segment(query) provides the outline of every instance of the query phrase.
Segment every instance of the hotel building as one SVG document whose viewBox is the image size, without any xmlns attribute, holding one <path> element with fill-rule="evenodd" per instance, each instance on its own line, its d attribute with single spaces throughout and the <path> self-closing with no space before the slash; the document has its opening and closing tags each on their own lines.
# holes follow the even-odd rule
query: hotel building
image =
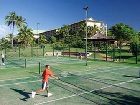
<svg viewBox="0 0 140 105">
<path fill-rule="evenodd" d="M 104 24 L 104 23 L 100 21 L 97 21 L 92 18 L 88 18 L 87 21 L 87 26 L 91 26 L 94 27 L 95 26 L 99 29 L 100 29 L 102 34 L 105 34 L 107 26 L 106 28 Z M 83 20 L 73 23 L 67 25 L 71 27 L 71 30 L 75 31 L 76 30 L 79 28 L 82 23 L 86 23 L 86 20 Z M 56 33 L 59 28 L 54 29 L 48 30 L 44 32 L 41 32 L 47 36 L 45 37 L 49 37 L 56 34 Z M 61 28 L 61 27 L 60 26 L 60 28 Z"/>
</svg>

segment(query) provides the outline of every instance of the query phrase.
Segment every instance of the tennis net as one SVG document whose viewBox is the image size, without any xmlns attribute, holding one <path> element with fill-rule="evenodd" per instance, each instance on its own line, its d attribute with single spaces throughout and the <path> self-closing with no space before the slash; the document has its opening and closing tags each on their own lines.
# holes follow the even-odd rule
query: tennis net
<svg viewBox="0 0 140 105">
<path fill-rule="evenodd" d="M 122 104 L 126 103 L 131 104 L 136 104 L 136 105 L 140 102 L 137 100 L 128 100 L 124 98 L 121 98 L 127 96 L 128 96 L 133 93 L 134 94 L 136 95 L 135 99 L 139 99 L 136 97 L 139 97 L 138 93 L 140 93 L 140 90 L 136 90 L 128 87 L 122 86 L 125 84 L 132 83 L 132 82 L 140 80 L 140 78 L 130 79 L 130 80 L 113 83 L 109 81 L 108 82 L 105 80 L 95 77 L 91 74 L 85 75 L 78 75 L 68 72 L 62 72 L 62 70 L 54 69 L 59 73 L 60 77 L 61 75 L 60 80 L 52 80 L 51 83 L 64 89 L 72 93 L 72 95 L 58 99 L 57 101 L 60 100 L 72 98 L 73 100 L 74 96 L 76 100 L 78 96 L 85 99 L 92 103 L 97 104 L 101 104 L 108 103 L 110 100 L 111 104 Z M 117 96 L 119 94 L 121 97 Z M 52 101 L 48 101 L 48 103 L 50 102 Z"/>
</svg>

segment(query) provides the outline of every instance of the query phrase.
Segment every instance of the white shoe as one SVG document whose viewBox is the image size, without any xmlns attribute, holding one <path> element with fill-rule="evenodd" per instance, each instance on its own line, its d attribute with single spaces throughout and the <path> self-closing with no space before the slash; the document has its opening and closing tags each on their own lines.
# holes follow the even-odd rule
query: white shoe
<svg viewBox="0 0 140 105">
<path fill-rule="evenodd" d="M 2 63 L 2 65 L 5 65 L 5 63 Z"/>
<path fill-rule="evenodd" d="M 36 92 L 32 92 L 32 98 L 34 98 L 36 94 Z"/>
<path fill-rule="evenodd" d="M 52 93 L 48 93 L 48 97 L 52 96 Z"/>
</svg>

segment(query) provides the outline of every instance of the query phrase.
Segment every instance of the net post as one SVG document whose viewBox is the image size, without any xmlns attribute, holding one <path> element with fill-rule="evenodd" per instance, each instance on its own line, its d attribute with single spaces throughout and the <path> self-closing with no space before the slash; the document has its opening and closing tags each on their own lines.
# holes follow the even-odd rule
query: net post
<svg viewBox="0 0 140 105">
<path fill-rule="evenodd" d="M 39 61 L 39 73 L 40 75 L 41 64 Z"/>
<path fill-rule="evenodd" d="M 27 62 L 25 58 L 25 60 L 25 67 L 26 69 L 26 64 Z"/>
<path fill-rule="evenodd" d="M 140 69 L 139 71 L 139 79 L 140 77 Z"/>
</svg>

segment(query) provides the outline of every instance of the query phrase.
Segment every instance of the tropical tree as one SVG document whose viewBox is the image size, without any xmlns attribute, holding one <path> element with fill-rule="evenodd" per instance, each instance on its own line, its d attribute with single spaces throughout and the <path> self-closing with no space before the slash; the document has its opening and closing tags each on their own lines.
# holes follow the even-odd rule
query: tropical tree
<svg viewBox="0 0 140 105">
<path fill-rule="evenodd" d="M 135 33 L 137 34 L 135 35 L 131 38 L 130 49 L 133 55 L 136 56 L 140 53 L 140 38 L 139 33 Z"/>
<path fill-rule="evenodd" d="M 80 23 L 79 28 L 78 30 L 77 30 L 81 38 L 85 38 L 86 28 L 86 24 L 84 23 Z"/>
<path fill-rule="evenodd" d="M 134 29 L 129 26 L 122 23 L 118 23 L 120 24 L 117 24 L 113 26 L 109 29 L 113 37 L 114 35 L 115 37 L 118 41 L 120 43 L 117 43 L 121 46 L 124 41 L 129 41 L 135 33 L 135 31 L 133 30 Z"/>
<path fill-rule="evenodd" d="M 100 29 L 96 26 L 98 25 L 93 25 L 95 26 L 88 26 L 87 29 L 88 37 L 90 37 L 94 35 L 99 32 L 100 32 Z"/>
<path fill-rule="evenodd" d="M 7 25 L 11 27 L 9 28 L 12 28 L 12 34 L 11 32 L 12 36 L 11 40 L 12 38 L 11 42 L 13 48 L 13 35 L 15 27 L 16 25 L 18 29 L 19 28 L 26 24 L 25 20 L 22 16 L 18 16 L 15 12 L 10 12 L 9 15 L 5 16 L 5 20 Z"/>
<path fill-rule="evenodd" d="M 18 38 L 21 43 L 26 47 L 27 47 L 27 46 L 32 44 L 34 38 L 33 37 L 32 29 L 28 28 L 26 27 L 28 26 L 23 26 L 23 27 L 19 29 Z"/>
<path fill-rule="evenodd" d="M 8 39 L 8 41 L 12 42 L 14 36 L 12 35 L 14 34 L 8 34 L 7 36 L 6 34 L 6 39 Z"/>
<path fill-rule="evenodd" d="M 40 36 L 39 39 L 39 44 L 41 44 L 42 45 L 47 43 L 46 36 L 43 34 L 38 35 Z"/>
<path fill-rule="evenodd" d="M 126 42 L 130 41 L 130 40 L 135 34 L 135 33 L 134 29 L 129 26 L 122 23 L 118 23 L 120 24 L 117 24 L 113 26 L 109 29 L 113 37 L 114 36 L 116 38 L 119 46 L 119 62 L 121 58 L 121 55 L 122 43 L 126 41 Z"/>
<path fill-rule="evenodd" d="M 56 43 L 56 37 L 52 36 L 50 37 L 50 41 L 53 45 L 53 43 Z"/>
<path fill-rule="evenodd" d="M 9 15 L 6 16 L 5 19 L 7 25 L 11 27 L 9 28 L 12 28 L 12 34 L 13 36 L 15 26 L 16 24 L 17 16 L 15 12 L 10 12 Z M 12 46 L 13 48 L 13 37 L 11 42 Z"/>
<path fill-rule="evenodd" d="M 70 30 L 71 30 L 70 26 L 66 25 L 64 25 L 60 30 L 61 34 L 61 38 L 63 38 L 64 42 L 68 44 L 70 44 Z"/>
<path fill-rule="evenodd" d="M 63 30 L 63 28 L 58 28 L 60 29 L 57 29 L 55 34 L 53 35 L 56 39 L 56 41 L 59 41 L 64 39 Z"/>
<path fill-rule="evenodd" d="M 5 48 L 9 48 L 10 46 L 9 47 L 9 42 L 6 38 L 2 38 L 0 41 L 0 46 L 1 50 Z"/>
<path fill-rule="evenodd" d="M 81 23 L 78 30 L 78 35 L 79 33 L 77 42 L 78 46 L 79 46 L 83 48 L 85 47 L 85 42 L 83 40 L 86 36 L 86 23 Z M 100 29 L 95 25 L 93 26 L 87 26 L 87 36 L 88 38 L 93 36 L 98 32 L 100 32 Z M 90 42 L 87 43 L 89 48 L 90 47 L 92 46 L 92 43 Z"/>
<path fill-rule="evenodd" d="M 17 16 L 16 21 L 16 25 L 18 29 L 21 28 L 27 24 L 26 21 L 26 19 L 21 16 Z"/>
</svg>

